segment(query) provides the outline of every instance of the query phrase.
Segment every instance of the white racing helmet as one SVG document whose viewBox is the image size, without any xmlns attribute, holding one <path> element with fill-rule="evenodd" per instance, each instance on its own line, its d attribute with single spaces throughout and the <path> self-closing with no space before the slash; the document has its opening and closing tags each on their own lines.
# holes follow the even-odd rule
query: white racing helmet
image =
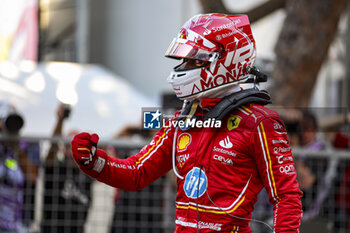
<svg viewBox="0 0 350 233">
<path fill-rule="evenodd" d="M 174 68 L 168 79 L 174 90 L 178 98 L 182 100 L 188 100 L 205 97 L 212 98 L 221 96 L 238 89 L 238 84 L 248 78 L 248 74 L 245 68 L 253 66 L 256 52 L 255 43 L 251 30 L 248 16 L 242 15 L 203 14 L 201 15 L 196 15 L 184 24 L 176 38 L 174 38 L 167 51 L 165 56 L 177 59 L 183 59 L 182 63 Z"/>
</svg>

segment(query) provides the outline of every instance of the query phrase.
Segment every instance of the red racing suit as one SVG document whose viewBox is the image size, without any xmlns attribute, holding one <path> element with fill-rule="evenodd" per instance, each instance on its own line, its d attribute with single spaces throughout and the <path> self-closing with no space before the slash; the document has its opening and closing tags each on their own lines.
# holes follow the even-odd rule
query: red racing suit
<svg viewBox="0 0 350 233">
<path fill-rule="evenodd" d="M 301 206 L 301 192 L 298 184 L 291 150 L 284 125 L 277 113 L 260 105 L 247 105 L 236 109 L 225 116 L 221 123 L 221 128 L 193 128 L 185 130 L 177 129 L 176 139 L 174 138 L 175 128 L 170 121 L 160 129 L 150 144 L 146 146 L 137 154 L 126 159 L 114 159 L 101 152 L 97 155 L 103 156 L 106 162 L 100 173 L 89 173 L 98 180 L 118 188 L 126 190 L 140 190 L 165 174 L 172 169 L 172 152 L 174 143 L 176 168 L 180 177 L 177 181 L 176 214 L 176 232 L 197 232 L 197 216 L 199 232 L 252 232 L 248 225 L 259 192 L 264 187 L 269 195 L 269 201 L 274 205 L 274 232 L 299 232 L 300 219 L 302 215 Z M 203 111 L 199 106 L 195 115 L 200 118 Z M 202 103 L 203 109 L 206 103 L 203 98 Z"/>
</svg>

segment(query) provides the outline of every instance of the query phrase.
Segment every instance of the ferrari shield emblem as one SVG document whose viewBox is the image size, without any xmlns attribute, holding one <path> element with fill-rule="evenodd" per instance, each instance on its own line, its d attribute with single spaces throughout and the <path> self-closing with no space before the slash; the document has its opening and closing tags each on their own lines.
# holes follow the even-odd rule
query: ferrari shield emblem
<svg viewBox="0 0 350 233">
<path fill-rule="evenodd" d="M 229 117 L 227 121 L 227 129 L 230 131 L 238 127 L 240 123 L 241 119 L 241 117 L 237 116 L 234 115 L 234 116 Z"/>
</svg>

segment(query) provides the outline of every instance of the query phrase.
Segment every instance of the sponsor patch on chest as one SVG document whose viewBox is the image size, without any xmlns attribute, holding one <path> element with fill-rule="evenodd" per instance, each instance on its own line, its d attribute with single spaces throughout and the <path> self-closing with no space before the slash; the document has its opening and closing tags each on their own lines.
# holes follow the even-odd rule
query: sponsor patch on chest
<svg viewBox="0 0 350 233">
<path fill-rule="evenodd" d="M 207 189 L 208 180 L 204 170 L 201 169 L 197 167 L 195 167 L 190 171 L 188 172 L 185 178 L 184 187 L 183 185 L 184 191 L 187 197 L 195 199 L 202 196 L 206 191 Z"/>
<path fill-rule="evenodd" d="M 178 167 L 181 168 L 182 168 L 185 162 L 189 159 L 190 155 L 191 154 L 182 154 L 177 156 L 176 155 L 176 159 L 178 163 Z"/>
<path fill-rule="evenodd" d="M 223 156 L 215 154 L 214 153 L 213 159 L 216 161 L 220 162 L 225 165 L 233 166 L 233 160 L 230 158 Z"/>
<path fill-rule="evenodd" d="M 178 143 L 177 148 L 178 152 L 181 152 L 186 150 L 191 143 L 192 139 L 192 136 L 188 133 L 185 133 L 181 134 L 178 138 Z"/>
</svg>

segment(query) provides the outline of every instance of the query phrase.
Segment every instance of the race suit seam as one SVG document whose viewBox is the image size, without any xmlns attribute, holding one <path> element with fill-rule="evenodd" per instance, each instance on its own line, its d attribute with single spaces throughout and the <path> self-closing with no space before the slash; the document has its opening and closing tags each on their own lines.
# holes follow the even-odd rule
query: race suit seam
<svg viewBox="0 0 350 233">
<path fill-rule="evenodd" d="M 271 194 L 275 201 L 277 201 L 277 200 L 274 193 L 272 185 L 269 171 L 269 167 L 268 162 L 266 156 L 266 154 L 262 138 L 260 130 L 260 127 L 259 126 L 257 127 L 260 141 L 264 158 L 266 165 L 266 170 L 267 176 L 269 183 Z"/>
<path fill-rule="evenodd" d="M 253 114 L 252 110 L 251 110 L 247 107 L 246 106 L 242 106 L 242 108 L 246 111 L 251 114 L 252 112 Z"/>
<path fill-rule="evenodd" d="M 268 158 L 269 162 L 269 170 L 271 177 L 274 190 L 275 195 L 278 201 L 279 199 L 280 201 L 279 195 L 278 197 L 276 185 L 273 172 L 272 167 L 272 163 L 270 154 L 267 141 L 265 132 L 264 127 L 262 121 L 260 124 L 262 128 L 262 131 L 265 145 Z"/>
<path fill-rule="evenodd" d="M 240 202 L 235 205 L 232 209 L 228 211 L 212 210 L 206 210 L 202 208 L 198 208 L 199 211 L 203 212 L 219 214 L 225 214 L 234 212 L 244 201 L 245 200 L 245 196 L 243 196 L 243 197 L 240 201 Z M 184 206 L 176 205 L 176 208 L 181 209 L 190 209 L 197 210 L 197 208 L 193 206 Z"/>
<path fill-rule="evenodd" d="M 162 134 L 154 145 L 141 157 L 138 160 L 135 164 L 135 166 L 138 166 L 141 162 L 154 148 L 158 146 L 159 142 L 166 136 L 169 130 L 166 130 L 170 127 L 168 125 L 165 129 L 164 127 L 164 133 Z M 157 147 L 156 149 L 158 149 Z"/>
</svg>

